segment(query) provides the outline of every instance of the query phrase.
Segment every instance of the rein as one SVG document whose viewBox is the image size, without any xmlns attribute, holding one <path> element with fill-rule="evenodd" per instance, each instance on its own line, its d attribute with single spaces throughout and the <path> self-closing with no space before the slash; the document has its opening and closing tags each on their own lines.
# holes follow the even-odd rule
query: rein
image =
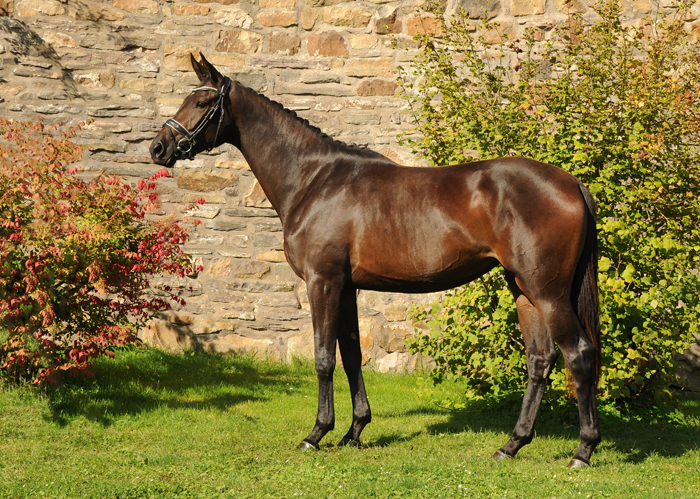
<svg viewBox="0 0 700 499">
<path fill-rule="evenodd" d="M 195 155 L 193 150 L 196 143 L 195 139 L 213 119 L 217 111 L 221 110 L 215 138 L 211 146 L 208 150 L 212 149 L 216 143 L 224 116 L 224 101 L 231 84 L 231 78 L 225 77 L 223 86 L 221 90 L 212 87 L 204 86 L 193 89 L 191 93 L 199 91 L 212 91 L 217 93 L 219 97 L 216 103 L 200 121 L 191 133 L 180 123 L 174 119 L 169 119 L 165 122 L 164 126 L 168 131 L 172 140 L 177 143 L 176 150 L 177 148 L 176 156 L 188 159 L 193 159 Z M 178 141 L 176 141 L 173 129 L 183 137 Z"/>
</svg>

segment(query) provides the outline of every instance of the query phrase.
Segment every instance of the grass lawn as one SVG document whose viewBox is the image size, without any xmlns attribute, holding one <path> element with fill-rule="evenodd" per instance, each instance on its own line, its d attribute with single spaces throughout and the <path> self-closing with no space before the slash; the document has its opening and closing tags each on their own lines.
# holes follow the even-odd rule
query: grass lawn
<svg viewBox="0 0 700 499">
<path fill-rule="evenodd" d="M 4 388 L 0 401 L 0 498 L 147 498 L 288 497 L 360 498 L 437 497 L 609 497 L 700 498 L 700 429 L 696 426 L 665 426 L 621 422 L 609 417 L 602 420 L 603 441 L 593 457 L 593 468 L 569 472 L 565 467 L 578 445 L 578 422 L 563 423 L 561 418 L 545 410 L 541 415 L 535 440 L 513 460 L 498 463 L 488 457 L 507 440 L 517 417 L 518 406 L 494 410 L 444 411 L 416 397 L 417 377 L 410 375 L 384 375 L 366 371 L 366 382 L 375 420 L 363 432 L 363 449 L 335 448 L 352 420 L 349 392 L 342 368 L 336 375 L 337 428 L 323 440 L 321 452 L 299 452 L 295 447 L 314 425 L 316 408 L 316 381 L 312 364 L 283 365 L 257 362 L 251 359 L 198 354 L 168 355 L 153 349 L 119 353 L 114 360 L 100 360 L 96 380 L 68 383 L 49 396 L 39 396 L 30 389 Z M 684 410 L 700 418 L 700 399 L 684 399 Z M 457 394 L 459 386 L 447 386 Z"/>
</svg>

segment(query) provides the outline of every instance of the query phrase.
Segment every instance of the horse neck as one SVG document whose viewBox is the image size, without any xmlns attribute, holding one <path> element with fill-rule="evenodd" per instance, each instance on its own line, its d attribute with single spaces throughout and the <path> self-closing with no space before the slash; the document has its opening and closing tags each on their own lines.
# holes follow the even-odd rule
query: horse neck
<svg viewBox="0 0 700 499">
<path fill-rule="evenodd" d="M 236 123 L 240 134 L 240 144 L 237 145 L 270 201 L 284 223 L 285 218 L 294 204 L 303 194 L 305 189 L 327 162 L 318 160 L 320 155 L 331 150 L 331 145 L 315 132 L 304 125 L 296 118 L 250 89 L 236 85 L 233 101 L 235 106 Z"/>
</svg>

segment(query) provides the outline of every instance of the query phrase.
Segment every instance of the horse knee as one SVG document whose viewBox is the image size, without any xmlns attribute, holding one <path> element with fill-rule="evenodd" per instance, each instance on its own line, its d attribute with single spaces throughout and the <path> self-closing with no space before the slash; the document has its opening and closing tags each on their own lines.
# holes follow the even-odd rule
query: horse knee
<svg viewBox="0 0 700 499">
<path fill-rule="evenodd" d="M 528 354 L 527 362 L 528 368 L 528 372 L 530 379 L 536 382 L 542 382 L 547 379 L 556 360 L 558 355 L 556 350 L 552 347 L 551 351 L 541 354 Z"/>
</svg>

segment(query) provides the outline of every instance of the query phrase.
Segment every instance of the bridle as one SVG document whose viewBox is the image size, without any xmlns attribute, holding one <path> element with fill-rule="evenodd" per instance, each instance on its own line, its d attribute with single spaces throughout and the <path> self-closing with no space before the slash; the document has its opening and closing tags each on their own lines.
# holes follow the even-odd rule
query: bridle
<svg viewBox="0 0 700 499">
<path fill-rule="evenodd" d="M 221 90 L 212 87 L 204 86 L 193 89 L 192 93 L 199 91 L 212 91 L 217 93 L 219 97 L 216 103 L 200 121 L 191 133 L 180 123 L 174 119 L 169 119 L 165 122 L 164 126 L 168 131 L 172 140 L 176 143 L 176 156 L 188 159 L 193 159 L 196 154 L 192 152 L 196 144 L 196 138 L 212 120 L 217 112 L 221 110 L 215 138 L 211 146 L 208 150 L 211 150 L 216 143 L 224 116 L 224 101 L 231 84 L 231 78 L 225 77 L 223 86 Z M 173 130 L 179 133 L 182 137 L 178 142 L 176 139 Z"/>
</svg>

